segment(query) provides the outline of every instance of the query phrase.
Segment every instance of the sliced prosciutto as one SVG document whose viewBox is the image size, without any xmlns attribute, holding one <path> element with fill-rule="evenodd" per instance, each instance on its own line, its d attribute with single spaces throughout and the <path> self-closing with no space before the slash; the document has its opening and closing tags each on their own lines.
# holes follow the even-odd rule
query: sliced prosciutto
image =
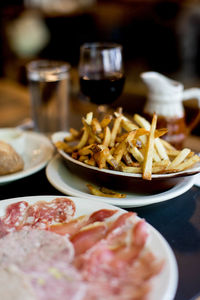
<svg viewBox="0 0 200 300">
<path fill-rule="evenodd" d="M 85 281 L 88 281 L 88 290 L 86 300 L 98 300 L 102 299 L 117 300 L 130 300 L 147 299 L 147 296 L 150 289 L 150 284 L 149 279 L 159 273 L 164 263 L 159 261 L 149 251 L 145 250 L 146 241 L 148 236 L 148 226 L 144 220 L 136 220 L 135 214 L 130 214 L 128 213 L 120 216 L 111 226 L 110 230 L 105 238 L 100 240 L 92 247 L 82 254 L 75 257 L 75 265 L 80 271 Z"/>
<path fill-rule="evenodd" d="M 95 211 L 95 212 L 88 216 L 89 215 L 84 215 L 74 219 L 66 223 L 62 223 L 50 226 L 49 229 L 51 231 L 61 235 L 65 235 L 68 234 L 71 238 L 75 235 L 78 234 L 81 229 L 84 229 L 84 227 L 94 223 L 97 222 L 102 222 L 108 219 L 114 215 L 117 211 L 117 210 L 102 209 L 102 210 Z"/>
</svg>

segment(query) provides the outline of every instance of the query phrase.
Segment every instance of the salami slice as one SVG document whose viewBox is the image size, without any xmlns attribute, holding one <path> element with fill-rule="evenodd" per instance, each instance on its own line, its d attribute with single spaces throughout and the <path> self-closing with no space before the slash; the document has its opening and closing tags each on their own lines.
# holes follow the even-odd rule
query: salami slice
<svg viewBox="0 0 200 300">
<path fill-rule="evenodd" d="M 23 225 L 25 217 L 26 219 L 26 214 L 29 204 L 25 201 L 21 201 L 14 203 L 7 206 L 5 215 L 2 219 L 2 223 L 3 222 L 5 227 L 11 231 L 15 230 L 16 229 L 20 229 Z"/>
<path fill-rule="evenodd" d="M 8 232 L 22 229 L 23 228 L 29 228 L 29 227 L 41 229 L 45 229 L 52 224 L 65 222 L 71 220 L 75 213 L 75 205 L 73 201 L 67 198 L 61 197 L 55 199 L 50 202 L 43 201 L 39 201 L 32 205 L 30 205 L 25 201 L 21 201 L 8 205 L 6 209 L 5 215 L 1 218 L 0 225 L 0 237 L 4 235 L 5 231 L 9 231 Z"/>
<path fill-rule="evenodd" d="M 57 198 L 50 202 L 40 201 L 29 207 L 27 213 L 26 221 L 23 226 L 30 226 L 33 228 L 38 228 L 43 229 L 48 226 L 55 223 L 60 223 L 65 222 L 71 219 L 73 216 L 75 212 L 75 205 L 73 201 L 67 198 Z"/>
</svg>

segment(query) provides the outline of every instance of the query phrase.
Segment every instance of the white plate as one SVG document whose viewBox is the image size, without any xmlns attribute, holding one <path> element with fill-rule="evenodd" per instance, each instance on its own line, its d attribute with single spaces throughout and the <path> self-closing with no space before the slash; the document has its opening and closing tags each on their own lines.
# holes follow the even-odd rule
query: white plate
<svg viewBox="0 0 200 300">
<path fill-rule="evenodd" d="M 4 129 L 0 129 L 0 140 L 4 140 L 6 142 L 10 143 L 21 156 L 24 161 L 24 170 L 11 174 L 0 176 L 0 184 L 3 184 L 23 178 L 37 172 L 43 168 L 52 157 L 54 150 L 53 146 L 49 139 L 45 136 L 39 133 L 26 131 L 22 131 L 18 129 L 12 128 L 8 128 Z"/>
<path fill-rule="evenodd" d="M 149 249 L 159 258 L 165 260 L 165 264 L 163 269 L 161 273 L 152 280 L 152 290 L 149 296 L 149 300 L 170 300 L 174 299 L 177 287 L 178 279 L 178 270 L 176 261 L 173 253 L 169 245 L 159 232 L 150 225 L 149 226 L 149 239 L 147 244 Z M 74 202 L 77 208 L 75 217 L 82 215 L 89 214 L 96 210 L 103 209 L 115 209 L 117 208 L 108 204 L 84 198 L 70 197 Z M 10 199 L 4 200 L 0 202 L 0 217 L 5 213 L 5 208 L 8 204 L 13 203 L 19 201 L 26 201 L 30 203 L 34 203 L 40 200 L 50 201 L 57 196 L 35 196 L 33 197 L 27 197 Z M 119 208 L 119 214 L 126 212 Z"/>
<path fill-rule="evenodd" d="M 88 198 L 105 202 L 122 207 L 132 207 L 143 206 L 160 202 L 165 201 L 178 196 L 182 194 L 188 190 L 193 186 L 195 178 L 192 176 L 183 179 L 183 181 L 179 183 L 167 191 L 152 195 L 127 193 L 127 198 L 111 198 L 95 196 L 90 194 L 85 184 L 90 183 L 77 175 L 71 172 L 67 166 L 64 163 L 62 159 L 59 155 L 56 155 L 49 163 L 46 169 L 46 174 L 49 181 L 56 189 L 67 195 L 69 195 L 81 197 Z"/>
<path fill-rule="evenodd" d="M 86 169 L 100 173 L 104 174 L 104 176 L 108 174 L 116 176 L 115 177 L 115 181 L 119 176 L 119 180 L 123 177 L 135 179 L 139 179 L 144 181 L 142 178 L 142 174 L 122 172 L 108 169 L 100 169 L 97 167 L 91 166 L 79 161 L 74 159 L 69 155 L 62 150 L 58 150 L 58 151 L 63 158 L 67 161 L 76 165 L 76 166 L 83 167 Z M 166 180 L 180 177 L 192 175 L 196 174 L 200 172 L 200 162 L 196 163 L 193 167 L 180 172 L 163 174 L 152 174 L 152 178 L 151 182 L 154 183 L 154 179 L 157 180 Z M 61 131 L 53 134 L 51 138 L 52 138 L 52 141 L 54 144 L 59 141 L 63 141 L 65 137 L 69 135 L 69 132 L 65 132 Z"/>
</svg>

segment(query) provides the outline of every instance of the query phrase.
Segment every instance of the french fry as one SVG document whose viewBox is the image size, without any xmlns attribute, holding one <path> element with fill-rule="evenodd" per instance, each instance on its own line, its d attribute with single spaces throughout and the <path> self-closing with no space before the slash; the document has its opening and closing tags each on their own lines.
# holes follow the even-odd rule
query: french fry
<svg viewBox="0 0 200 300">
<path fill-rule="evenodd" d="M 122 117 L 121 115 L 114 120 L 114 124 L 111 132 L 110 147 L 113 147 L 115 143 L 115 141 L 118 131 L 120 127 L 121 119 L 122 121 Z"/>
<path fill-rule="evenodd" d="M 109 146 L 111 137 L 111 132 L 109 127 L 107 125 L 104 129 L 104 136 L 103 143 L 102 144 L 107 147 Z"/>
<path fill-rule="evenodd" d="M 96 152 L 93 157 L 97 164 L 100 169 L 105 168 L 108 156 L 110 155 L 109 151 L 110 150 L 106 147 L 100 151 Z"/>
<path fill-rule="evenodd" d="M 168 132 L 168 129 L 164 128 L 160 128 L 162 129 L 157 129 L 155 132 L 155 138 L 158 138 L 164 135 Z"/>
<path fill-rule="evenodd" d="M 90 144 L 90 145 L 84 147 L 78 150 L 79 155 L 88 155 L 93 153 L 91 149 L 92 148 L 94 144 Z"/>
<path fill-rule="evenodd" d="M 89 158 L 91 159 L 87 159 L 83 162 L 91 166 L 96 166 L 96 162 L 95 162 L 94 158 Z"/>
<path fill-rule="evenodd" d="M 112 119 L 112 115 L 106 115 L 102 120 L 100 123 L 101 127 L 103 128 L 107 127 L 110 123 Z"/>
<path fill-rule="evenodd" d="M 127 166 L 133 166 L 134 164 L 134 163 L 130 154 L 129 154 L 127 150 L 126 150 L 123 156 L 123 160 L 124 160 Z"/>
<path fill-rule="evenodd" d="M 95 134 L 94 133 L 92 130 L 90 123 L 89 125 L 86 119 L 85 121 L 84 117 L 83 120 L 82 119 L 84 125 L 88 132 L 88 136 L 89 134 L 93 139 L 94 140 L 98 143 L 101 143 L 101 139 Z"/>
<path fill-rule="evenodd" d="M 93 117 L 93 112 L 88 112 L 90 113 L 87 113 L 86 117 L 86 121 L 88 125 L 91 125 Z"/>
<path fill-rule="evenodd" d="M 138 173 L 142 173 L 142 167 L 139 167 L 135 166 L 137 167 L 132 166 L 128 166 L 120 165 L 120 169 L 122 172 L 131 173 L 136 173 L 134 174 Z"/>
<path fill-rule="evenodd" d="M 64 140 L 64 142 L 71 142 L 77 140 L 79 137 L 80 139 L 81 133 L 81 131 L 77 131 L 76 129 L 72 128 L 70 128 L 70 135 L 65 137 Z"/>
<path fill-rule="evenodd" d="M 154 149 L 154 143 L 155 141 L 154 136 L 156 128 L 157 121 L 157 117 L 155 113 L 153 116 L 152 123 L 150 129 L 150 133 L 147 141 L 147 145 L 145 153 L 144 161 L 143 166 L 143 179 L 151 180 L 152 170 L 153 153 Z"/>
<path fill-rule="evenodd" d="M 168 150 L 172 150 L 172 151 L 177 149 L 174 147 L 169 143 L 165 140 L 163 139 L 161 139 L 161 141 L 163 145 L 168 152 Z"/>
<path fill-rule="evenodd" d="M 189 154 L 191 151 L 190 149 L 186 148 L 181 151 L 179 153 L 175 158 L 169 165 L 168 168 L 171 169 L 177 168 L 176 167 L 176 166 L 180 165 L 185 159 Z"/>
<path fill-rule="evenodd" d="M 161 142 L 160 139 L 156 138 L 155 141 L 155 146 L 159 155 L 161 159 L 167 160 L 169 159 L 164 147 Z M 144 118 L 137 114 L 135 114 L 134 117 L 135 122 L 140 126 L 146 129 L 146 130 L 150 130 L 150 123 Z"/>
<path fill-rule="evenodd" d="M 55 143 L 56 148 L 62 150 L 67 153 L 72 153 L 73 151 L 73 147 L 72 147 L 64 142 L 60 141 L 59 141 Z"/>
<path fill-rule="evenodd" d="M 87 155 L 82 155 L 77 159 L 81 162 L 83 162 L 89 159 Z"/>
<path fill-rule="evenodd" d="M 110 166 L 115 170 L 118 170 L 119 164 L 110 153 L 108 157 L 107 156 L 107 161 Z"/>
<path fill-rule="evenodd" d="M 102 130 L 102 128 L 99 122 L 96 118 L 93 118 L 91 122 L 91 126 L 94 133 L 95 134 L 99 134 Z"/>
<path fill-rule="evenodd" d="M 86 144 L 89 137 L 89 129 L 88 127 L 84 127 L 83 135 L 82 136 L 80 142 L 73 148 L 75 149 L 79 149 L 83 148 Z"/>
<path fill-rule="evenodd" d="M 143 162 L 144 161 L 144 157 L 142 153 L 139 151 L 137 147 L 133 146 L 129 143 L 128 150 L 128 152 L 132 154 L 135 159 L 139 162 Z"/>
<path fill-rule="evenodd" d="M 191 167 L 195 164 L 199 162 L 200 162 L 200 157 L 197 155 L 195 155 L 193 156 L 187 160 L 180 164 L 175 167 L 174 169 L 170 168 L 166 171 L 168 171 L 168 173 L 174 172 L 178 172 L 182 171 Z"/>
<path fill-rule="evenodd" d="M 136 125 L 132 122 L 128 120 L 126 120 L 122 118 L 122 128 L 128 132 L 132 131 L 139 128 L 138 127 L 137 125 Z"/>
<path fill-rule="evenodd" d="M 88 189 L 90 190 L 91 194 L 102 197 L 117 198 L 125 198 L 126 196 L 126 194 L 119 193 L 106 188 L 103 188 L 103 187 L 99 189 L 94 186 L 90 184 L 87 184 Z"/>
<path fill-rule="evenodd" d="M 161 173 L 165 173 L 167 167 L 169 166 L 170 162 L 169 160 L 163 160 L 160 162 L 154 162 L 152 166 L 152 173 L 155 174 Z"/>
</svg>

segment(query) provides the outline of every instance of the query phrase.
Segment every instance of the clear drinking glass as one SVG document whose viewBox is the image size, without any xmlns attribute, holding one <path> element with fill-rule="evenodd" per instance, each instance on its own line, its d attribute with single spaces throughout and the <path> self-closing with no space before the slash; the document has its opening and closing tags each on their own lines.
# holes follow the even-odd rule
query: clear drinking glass
<svg viewBox="0 0 200 300">
<path fill-rule="evenodd" d="M 124 74 L 122 54 L 122 46 L 118 44 L 112 43 L 86 43 L 81 46 L 80 51 L 79 72 L 80 88 L 82 93 L 92 102 L 102 106 L 108 105 L 115 101 L 119 97 L 122 92 L 125 80 Z"/>
<path fill-rule="evenodd" d="M 34 123 L 35 130 L 46 133 L 50 133 L 61 130 L 66 130 L 68 126 L 68 112 L 69 86 L 69 75 L 70 65 L 67 63 L 57 61 L 45 60 L 38 60 L 30 62 L 27 66 L 27 75 L 29 83 L 30 94 L 31 98 L 32 110 L 32 115 Z"/>
</svg>

